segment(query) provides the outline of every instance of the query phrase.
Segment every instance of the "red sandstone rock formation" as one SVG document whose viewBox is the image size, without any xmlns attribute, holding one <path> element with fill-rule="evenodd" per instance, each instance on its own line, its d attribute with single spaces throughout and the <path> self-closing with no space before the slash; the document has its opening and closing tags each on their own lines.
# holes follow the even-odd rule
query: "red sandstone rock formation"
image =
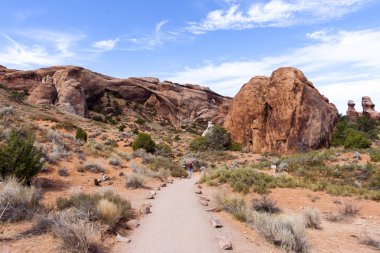
<svg viewBox="0 0 380 253">
<path fill-rule="evenodd" d="M 372 119 L 380 119 L 380 113 L 374 110 L 375 105 L 372 101 L 370 97 L 366 96 L 365 96 L 363 97 L 362 98 L 363 116 L 365 116 Z"/>
<path fill-rule="evenodd" d="M 87 116 L 87 109 L 97 104 L 105 93 L 110 92 L 115 93 L 119 96 L 127 100 L 140 103 L 147 107 L 154 108 L 158 117 L 168 120 L 172 124 L 176 126 L 186 125 L 195 122 L 202 122 L 206 125 L 208 121 L 212 121 L 218 124 L 222 124 L 228 111 L 228 107 L 231 99 L 220 95 L 212 91 L 207 88 L 196 85 L 181 85 L 167 81 L 161 82 L 156 78 L 138 78 L 118 79 L 96 73 L 80 67 L 70 66 L 58 66 L 28 71 L 21 71 L 4 68 L 0 68 L 0 83 L 11 89 L 18 90 L 28 90 L 31 95 L 28 99 L 31 103 L 40 104 L 51 104 L 63 111 L 80 115 Z"/>
<path fill-rule="evenodd" d="M 224 124 L 225 128 L 231 132 L 231 136 L 233 140 L 242 144 L 248 150 L 254 152 L 266 152 L 288 153 L 320 148 L 329 146 L 333 130 L 338 120 L 338 112 L 335 106 L 322 96 L 314 86 L 304 75 L 300 70 L 293 68 L 280 68 L 272 73 L 271 77 L 255 77 L 243 86 L 230 105 L 229 111 Z"/>
<path fill-rule="evenodd" d="M 353 100 L 349 100 L 348 103 L 348 108 L 346 112 L 346 116 L 351 119 L 355 119 L 359 117 L 359 113 L 356 111 L 355 106 L 355 102 Z"/>
</svg>

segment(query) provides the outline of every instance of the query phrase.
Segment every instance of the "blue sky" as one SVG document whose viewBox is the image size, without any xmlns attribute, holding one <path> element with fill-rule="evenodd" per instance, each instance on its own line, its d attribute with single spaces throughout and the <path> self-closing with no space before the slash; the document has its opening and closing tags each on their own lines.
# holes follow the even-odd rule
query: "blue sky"
<svg viewBox="0 0 380 253">
<path fill-rule="evenodd" d="M 98 0 L 66 0 L 62 2 L 39 0 L 3 0 L 0 12 L 0 64 L 10 68 L 29 69 L 54 65 L 79 65 L 114 77 L 152 76 L 181 83 L 191 83 L 204 85 L 223 95 L 234 96 L 245 82 L 255 75 L 270 75 L 272 71 L 281 66 L 291 66 L 300 68 L 316 87 L 336 105 L 341 113 L 345 113 L 347 100 L 352 99 L 357 103 L 357 110 L 361 110 L 360 102 L 362 96 L 369 95 L 375 104 L 380 102 L 380 0 L 176 0 L 104 1 Z"/>
</svg>

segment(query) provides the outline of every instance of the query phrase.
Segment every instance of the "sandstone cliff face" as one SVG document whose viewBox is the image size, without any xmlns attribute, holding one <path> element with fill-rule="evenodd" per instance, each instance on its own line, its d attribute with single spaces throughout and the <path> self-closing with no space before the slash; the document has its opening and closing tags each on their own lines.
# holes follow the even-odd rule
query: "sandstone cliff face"
<svg viewBox="0 0 380 253">
<path fill-rule="evenodd" d="M 88 109 L 97 104 L 105 94 L 110 92 L 129 101 L 137 102 L 146 107 L 152 108 L 157 112 L 157 116 L 168 121 L 173 125 L 178 127 L 184 125 L 196 122 L 201 122 L 206 125 L 208 121 L 212 121 L 218 124 L 222 124 L 227 113 L 229 104 L 231 99 L 220 95 L 204 87 L 189 84 L 185 85 L 181 85 L 167 81 L 161 82 L 156 78 L 138 78 L 118 79 L 96 73 L 83 68 L 72 66 L 59 66 L 28 71 L 21 71 L 3 68 L 0 68 L 0 83 L 12 89 L 19 90 L 28 90 L 30 94 L 28 101 L 32 103 L 46 105 L 51 104 L 63 111 L 83 116 L 87 116 Z"/>
<path fill-rule="evenodd" d="M 271 77 L 255 77 L 242 87 L 231 103 L 224 125 L 227 130 L 231 132 L 233 140 L 242 144 L 247 149 L 252 152 L 265 152 L 288 153 L 320 148 L 329 146 L 334 127 L 338 120 L 338 112 L 335 106 L 332 104 L 323 96 L 319 92 L 300 70 L 293 68 L 280 68 L 272 73 Z"/>
</svg>

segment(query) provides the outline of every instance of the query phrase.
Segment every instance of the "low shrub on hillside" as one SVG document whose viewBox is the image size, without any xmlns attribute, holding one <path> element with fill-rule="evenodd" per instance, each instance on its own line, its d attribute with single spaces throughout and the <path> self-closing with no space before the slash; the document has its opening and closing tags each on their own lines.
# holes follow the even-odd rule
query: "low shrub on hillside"
<svg viewBox="0 0 380 253">
<path fill-rule="evenodd" d="M 172 151 L 171 147 L 167 144 L 163 142 L 159 143 L 156 147 L 155 154 L 159 156 L 167 157 L 171 157 L 172 155 Z"/>
<path fill-rule="evenodd" d="M 231 148 L 231 139 L 230 135 L 223 127 L 219 126 L 214 126 L 210 132 L 205 136 L 198 137 L 191 141 L 190 145 L 190 149 L 193 151 L 218 150 L 226 150 L 230 148 Z M 234 148 L 237 148 L 237 144 L 234 144 Z"/>
<path fill-rule="evenodd" d="M 320 228 L 321 220 L 319 211 L 317 209 L 309 207 L 306 207 L 303 211 L 303 215 L 306 227 L 311 228 L 317 229 Z"/>
<path fill-rule="evenodd" d="M 13 130 L 9 135 L 7 140 L 4 145 L 0 146 L 0 177 L 6 177 L 13 176 L 22 181 L 29 184 L 32 177 L 33 177 L 42 169 L 43 165 L 41 158 L 41 153 L 34 145 L 34 136 L 29 133 Z"/>
<path fill-rule="evenodd" d="M 88 214 L 90 220 L 97 220 L 104 224 L 114 227 L 119 221 L 132 219 L 134 217 L 134 213 L 132 208 L 130 202 L 113 193 L 111 190 L 105 190 L 107 191 L 96 193 L 90 194 L 86 194 L 81 192 L 73 193 L 67 198 L 63 198 L 61 197 L 57 198 L 56 203 L 58 210 L 64 210 L 70 208 L 74 208 L 78 209 L 82 213 Z"/>
<path fill-rule="evenodd" d="M 108 160 L 108 163 L 111 165 L 116 166 L 120 166 L 121 162 L 120 162 L 119 158 L 113 156 L 112 158 L 111 156 Z"/>
<path fill-rule="evenodd" d="M 379 123 L 375 120 L 370 119 L 366 117 L 362 116 L 355 120 L 350 120 L 345 117 L 341 117 L 340 120 L 335 129 L 332 138 L 332 146 L 345 146 L 345 148 L 365 148 L 370 147 L 371 141 L 379 139 L 378 134 L 378 129 Z"/>
<path fill-rule="evenodd" d="M 87 142 L 87 133 L 82 128 L 78 127 L 76 132 L 76 136 L 75 136 L 77 140 L 84 141 L 82 142 Z"/>
<path fill-rule="evenodd" d="M 252 202 L 252 208 L 257 211 L 259 212 L 276 213 L 280 212 L 280 208 L 278 207 L 276 202 L 268 197 L 267 195 L 263 195 L 258 199 L 253 199 Z"/>
<path fill-rule="evenodd" d="M 41 196 L 41 191 L 34 187 L 23 186 L 17 179 L 13 178 L 8 178 L 6 181 L 0 182 L 0 222 L 13 222 L 21 220 L 30 216 L 37 210 Z"/>
<path fill-rule="evenodd" d="M 78 168 L 78 172 L 83 172 L 88 171 L 94 173 L 104 173 L 105 171 L 105 169 L 100 163 L 92 161 L 88 161 L 83 164 L 85 165 L 83 165 Z"/>
<path fill-rule="evenodd" d="M 156 157 L 149 165 L 152 170 L 155 171 L 159 171 L 160 169 L 164 169 L 169 171 L 172 177 L 185 177 L 188 175 L 187 174 L 186 170 L 182 168 L 176 163 L 172 160 L 168 158 L 160 157 Z"/>
<path fill-rule="evenodd" d="M 144 176 L 141 174 L 135 173 L 133 173 L 126 176 L 126 178 L 125 183 L 126 187 L 133 189 L 141 188 L 144 187 Z"/>
<path fill-rule="evenodd" d="M 156 148 L 156 144 L 155 143 L 149 134 L 143 133 L 139 133 L 137 137 L 134 141 L 132 145 L 133 150 L 135 151 L 139 149 L 143 149 L 150 153 L 154 153 Z"/>
</svg>

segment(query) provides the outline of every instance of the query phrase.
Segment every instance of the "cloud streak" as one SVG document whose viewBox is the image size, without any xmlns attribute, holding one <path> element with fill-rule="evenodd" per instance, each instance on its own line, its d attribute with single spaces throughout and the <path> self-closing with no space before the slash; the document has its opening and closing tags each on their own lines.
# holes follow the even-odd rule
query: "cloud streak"
<svg viewBox="0 0 380 253">
<path fill-rule="evenodd" d="M 347 31 L 340 31 L 333 33 L 328 33 L 324 31 L 319 31 L 306 35 L 311 41 L 311 45 L 291 50 L 289 53 L 285 54 L 247 61 L 240 61 L 226 62 L 217 65 L 213 64 L 209 64 L 196 68 L 187 68 L 173 75 L 165 77 L 165 79 L 180 82 L 196 83 L 209 86 L 214 90 L 225 95 L 234 96 L 245 82 L 246 83 L 253 75 L 270 75 L 272 71 L 280 67 L 287 66 L 293 66 L 299 68 L 304 71 L 307 77 L 327 96 L 336 104 L 341 112 L 346 111 L 346 103 L 348 99 L 354 99 L 359 100 L 361 96 L 368 95 L 374 96 L 375 100 L 380 101 L 380 92 L 374 92 L 369 87 L 373 88 L 376 83 L 380 84 L 380 43 L 380 29 L 368 29 L 370 30 Z M 366 86 L 367 81 L 371 86 Z"/>
<path fill-rule="evenodd" d="M 249 6 L 248 10 L 243 10 L 239 4 L 234 3 L 230 4 L 228 9 L 220 9 L 209 12 L 204 20 L 197 22 L 189 22 L 187 29 L 190 32 L 197 35 L 212 31 L 221 30 L 240 30 L 258 27 L 285 27 L 298 24 L 304 24 L 317 22 L 339 18 L 347 14 L 355 11 L 373 0 L 284 0 L 271 0 L 264 3 L 255 3 Z"/>
</svg>

